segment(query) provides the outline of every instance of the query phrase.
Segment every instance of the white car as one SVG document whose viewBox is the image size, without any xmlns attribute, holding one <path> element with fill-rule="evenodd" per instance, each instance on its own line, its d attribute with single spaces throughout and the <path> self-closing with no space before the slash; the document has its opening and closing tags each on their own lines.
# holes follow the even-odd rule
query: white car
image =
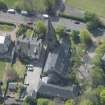
<svg viewBox="0 0 105 105">
<path fill-rule="evenodd" d="M 17 12 L 13 9 L 8 9 L 7 12 L 13 14 L 15 14 Z"/>
<path fill-rule="evenodd" d="M 28 15 L 28 12 L 23 10 L 21 12 L 22 15 Z"/>
<path fill-rule="evenodd" d="M 42 14 L 43 18 L 48 19 L 49 17 L 49 15 L 47 14 L 43 14 L 43 16 Z"/>
</svg>

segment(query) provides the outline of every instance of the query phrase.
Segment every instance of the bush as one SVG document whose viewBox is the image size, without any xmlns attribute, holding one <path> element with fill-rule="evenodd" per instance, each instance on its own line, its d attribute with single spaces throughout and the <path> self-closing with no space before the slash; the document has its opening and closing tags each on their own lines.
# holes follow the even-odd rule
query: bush
<svg viewBox="0 0 105 105">
<path fill-rule="evenodd" d="M 97 16 L 96 14 L 88 12 L 85 12 L 85 17 L 84 15 L 85 20 L 87 23 L 87 27 L 89 30 L 93 30 L 99 28 L 97 27 L 102 27 L 102 24 L 100 20 Z"/>
<path fill-rule="evenodd" d="M 8 9 L 7 5 L 3 2 L 1 0 L 0 3 L 0 10 L 5 11 Z"/>
<path fill-rule="evenodd" d="M 92 44 L 92 40 L 90 35 L 92 34 L 88 33 L 90 32 L 86 30 L 82 30 L 81 32 L 80 30 L 80 41 L 87 46 L 90 46 Z"/>
<path fill-rule="evenodd" d="M 93 68 L 90 73 L 92 78 L 92 84 L 95 88 L 96 87 L 99 85 L 104 85 L 105 84 L 104 79 L 105 81 L 105 76 L 104 72 L 101 68 L 96 66 L 96 67 Z"/>
<path fill-rule="evenodd" d="M 80 42 L 80 38 L 79 33 L 80 35 L 79 31 L 74 31 L 76 30 L 72 31 L 71 35 L 72 39 L 76 45 L 77 44 Z"/>
<path fill-rule="evenodd" d="M 65 18 L 75 20 L 83 22 L 87 22 L 85 20 L 85 18 L 78 17 L 69 15 L 64 13 L 60 13 L 59 16 Z"/>
<path fill-rule="evenodd" d="M 4 22 L 0 22 L 0 24 L 4 25 L 8 25 L 16 27 L 16 25 L 12 23 Z"/>
</svg>

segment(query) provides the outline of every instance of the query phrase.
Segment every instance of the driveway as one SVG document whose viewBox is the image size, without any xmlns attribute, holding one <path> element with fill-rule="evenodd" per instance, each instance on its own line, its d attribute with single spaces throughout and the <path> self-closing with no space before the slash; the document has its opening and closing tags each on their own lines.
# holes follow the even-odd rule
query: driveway
<svg viewBox="0 0 105 105">
<path fill-rule="evenodd" d="M 36 67 L 35 66 L 33 71 L 27 71 L 27 75 L 25 79 L 25 84 L 27 84 L 27 94 L 28 96 L 32 96 L 33 94 L 33 92 L 37 92 L 37 91 L 39 87 L 40 77 L 42 70 L 42 68 Z"/>
</svg>

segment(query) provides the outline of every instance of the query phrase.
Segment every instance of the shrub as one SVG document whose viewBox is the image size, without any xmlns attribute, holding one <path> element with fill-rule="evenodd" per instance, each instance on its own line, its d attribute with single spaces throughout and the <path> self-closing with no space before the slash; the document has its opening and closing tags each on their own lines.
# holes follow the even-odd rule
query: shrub
<svg viewBox="0 0 105 105">
<path fill-rule="evenodd" d="M 5 11 L 8 9 L 7 5 L 3 2 L 1 0 L 0 3 L 0 10 Z"/>
<path fill-rule="evenodd" d="M 81 30 L 83 31 L 80 31 L 80 41 L 87 46 L 91 45 L 92 43 L 92 41 L 89 31 L 85 30 Z"/>
<path fill-rule="evenodd" d="M 85 20 L 85 18 L 78 17 L 69 15 L 64 13 L 60 13 L 59 16 L 65 18 L 75 20 L 83 22 L 87 22 Z"/>
</svg>

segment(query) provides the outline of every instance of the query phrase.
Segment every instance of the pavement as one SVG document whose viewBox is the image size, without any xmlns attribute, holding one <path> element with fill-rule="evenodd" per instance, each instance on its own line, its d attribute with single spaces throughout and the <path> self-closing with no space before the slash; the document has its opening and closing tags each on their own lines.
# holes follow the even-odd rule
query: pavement
<svg viewBox="0 0 105 105">
<path fill-rule="evenodd" d="M 34 91 L 36 93 L 39 87 L 40 77 L 42 70 L 42 68 L 36 67 L 35 66 L 33 71 L 27 71 L 27 75 L 25 79 L 25 83 L 23 83 L 27 85 L 27 94 L 28 96 L 32 96 Z"/>
</svg>

